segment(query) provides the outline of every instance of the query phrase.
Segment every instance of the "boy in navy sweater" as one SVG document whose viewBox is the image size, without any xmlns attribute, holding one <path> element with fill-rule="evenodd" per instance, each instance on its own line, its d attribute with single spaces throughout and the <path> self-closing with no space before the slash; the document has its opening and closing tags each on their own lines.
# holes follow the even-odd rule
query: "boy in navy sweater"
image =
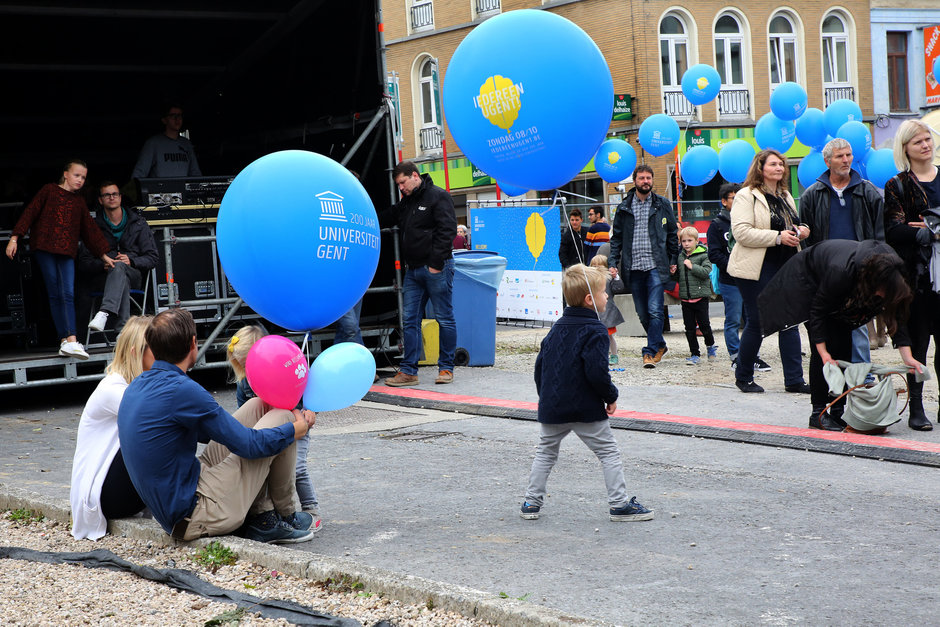
<svg viewBox="0 0 940 627">
<path fill-rule="evenodd" d="M 539 396 L 538 415 L 540 426 L 540 439 L 521 510 L 521 518 L 530 520 L 539 518 L 546 491 L 547 479 L 557 459 L 561 442 L 572 431 L 595 453 L 602 464 L 608 493 L 610 521 L 640 521 L 653 519 L 654 513 L 637 502 L 635 497 L 628 499 L 623 473 L 621 453 L 611 430 L 608 416 L 615 412 L 618 389 L 612 384 L 608 369 L 608 332 L 598 318 L 598 313 L 604 311 L 607 303 L 606 277 L 602 270 L 577 264 L 564 271 L 562 286 L 565 301 L 577 306 L 568 306 L 543 340 L 535 365 L 535 382 Z"/>
</svg>

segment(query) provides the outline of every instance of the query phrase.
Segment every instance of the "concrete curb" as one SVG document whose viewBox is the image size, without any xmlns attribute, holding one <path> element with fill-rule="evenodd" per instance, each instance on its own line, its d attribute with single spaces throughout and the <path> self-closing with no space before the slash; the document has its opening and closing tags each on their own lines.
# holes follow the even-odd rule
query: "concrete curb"
<svg viewBox="0 0 940 627">
<path fill-rule="evenodd" d="M 218 541 L 237 552 L 240 558 L 286 574 L 315 581 L 329 579 L 361 582 L 364 591 L 387 596 L 404 602 L 430 606 L 497 624 L 525 627 L 558 627 L 606 624 L 601 622 L 515 599 L 494 598 L 492 594 L 469 588 L 398 573 L 357 563 L 353 561 L 313 554 L 255 542 L 232 536 L 181 542 L 169 537 L 154 520 L 129 518 L 111 521 L 108 530 L 110 534 L 171 546 L 203 547 L 211 541 Z M 66 500 L 48 497 L 0 482 L 0 511 L 23 508 L 42 513 L 46 517 L 64 524 L 70 523 L 70 506 Z"/>
</svg>

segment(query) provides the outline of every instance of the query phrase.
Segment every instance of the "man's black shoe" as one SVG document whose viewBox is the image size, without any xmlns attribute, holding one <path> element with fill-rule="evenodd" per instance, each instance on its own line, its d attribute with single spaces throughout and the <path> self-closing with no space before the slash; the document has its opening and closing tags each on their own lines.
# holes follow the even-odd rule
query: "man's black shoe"
<svg viewBox="0 0 940 627">
<path fill-rule="evenodd" d="M 842 432 L 845 425 L 841 425 L 827 413 L 821 415 L 818 411 L 813 411 L 810 416 L 809 421 L 809 428 L 830 431 Z"/>
<path fill-rule="evenodd" d="M 803 383 L 798 384 L 793 384 L 785 386 L 785 390 L 790 393 L 794 393 L 811 394 L 811 389 L 809 384 Z"/>
<path fill-rule="evenodd" d="M 742 392 L 747 393 L 763 393 L 764 389 L 752 381 L 747 382 L 736 380 L 735 384 Z"/>
</svg>

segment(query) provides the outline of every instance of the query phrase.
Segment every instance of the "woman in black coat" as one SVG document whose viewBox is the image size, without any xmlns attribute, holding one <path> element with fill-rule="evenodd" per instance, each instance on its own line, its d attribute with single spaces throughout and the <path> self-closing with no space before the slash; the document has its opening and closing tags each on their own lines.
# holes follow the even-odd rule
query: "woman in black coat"
<svg viewBox="0 0 940 627">
<path fill-rule="evenodd" d="M 799 253 L 787 262 L 761 293 L 758 299 L 762 331 L 766 335 L 807 322 L 811 348 L 809 375 L 810 379 L 812 410 L 809 421 L 810 428 L 840 431 L 846 426 L 840 417 L 844 399 L 834 413 L 819 416 L 829 401 L 828 385 L 823 376 L 823 365 L 839 360 L 850 361 L 852 344 L 851 335 L 853 329 L 865 324 L 877 315 L 881 314 L 905 365 L 920 372 L 924 368 L 911 354 L 910 341 L 904 328 L 898 325 L 906 320 L 912 292 L 904 276 L 904 263 L 889 245 L 876 241 L 827 240 L 816 244 Z"/>
</svg>

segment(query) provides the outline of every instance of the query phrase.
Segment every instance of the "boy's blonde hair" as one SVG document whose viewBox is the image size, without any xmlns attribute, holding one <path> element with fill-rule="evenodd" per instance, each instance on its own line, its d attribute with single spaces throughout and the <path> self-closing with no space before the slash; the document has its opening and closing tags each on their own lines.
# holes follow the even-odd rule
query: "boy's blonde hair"
<svg viewBox="0 0 940 627">
<path fill-rule="evenodd" d="M 678 237 L 680 241 L 685 238 L 689 238 L 690 237 L 696 240 L 700 239 L 699 238 L 699 233 L 696 228 L 691 226 L 688 226 L 683 228 L 678 231 Z"/>
<path fill-rule="evenodd" d="M 125 324 L 117 339 L 114 357 L 105 370 L 105 374 L 120 374 L 128 384 L 143 372 L 143 354 L 147 347 L 145 333 L 153 316 L 132 316 Z"/>
<path fill-rule="evenodd" d="M 227 355 L 229 363 L 233 371 L 236 381 L 240 381 L 246 377 L 245 367 L 247 356 L 253 344 L 266 335 L 266 331 L 262 327 L 255 325 L 249 325 L 241 328 L 233 335 L 229 342 L 227 349 Z"/>
<path fill-rule="evenodd" d="M 608 258 L 603 255 L 595 255 L 590 262 L 590 266 L 595 268 L 599 268 L 606 272 L 608 267 Z"/>
<path fill-rule="evenodd" d="M 606 274 L 597 268 L 589 267 L 582 264 L 575 264 L 564 271 L 562 283 L 563 294 L 566 302 L 569 306 L 584 306 L 585 299 L 589 293 L 603 292 L 606 288 Z M 590 288 L 587 282 L 590 281 Z"/>
</svg>

